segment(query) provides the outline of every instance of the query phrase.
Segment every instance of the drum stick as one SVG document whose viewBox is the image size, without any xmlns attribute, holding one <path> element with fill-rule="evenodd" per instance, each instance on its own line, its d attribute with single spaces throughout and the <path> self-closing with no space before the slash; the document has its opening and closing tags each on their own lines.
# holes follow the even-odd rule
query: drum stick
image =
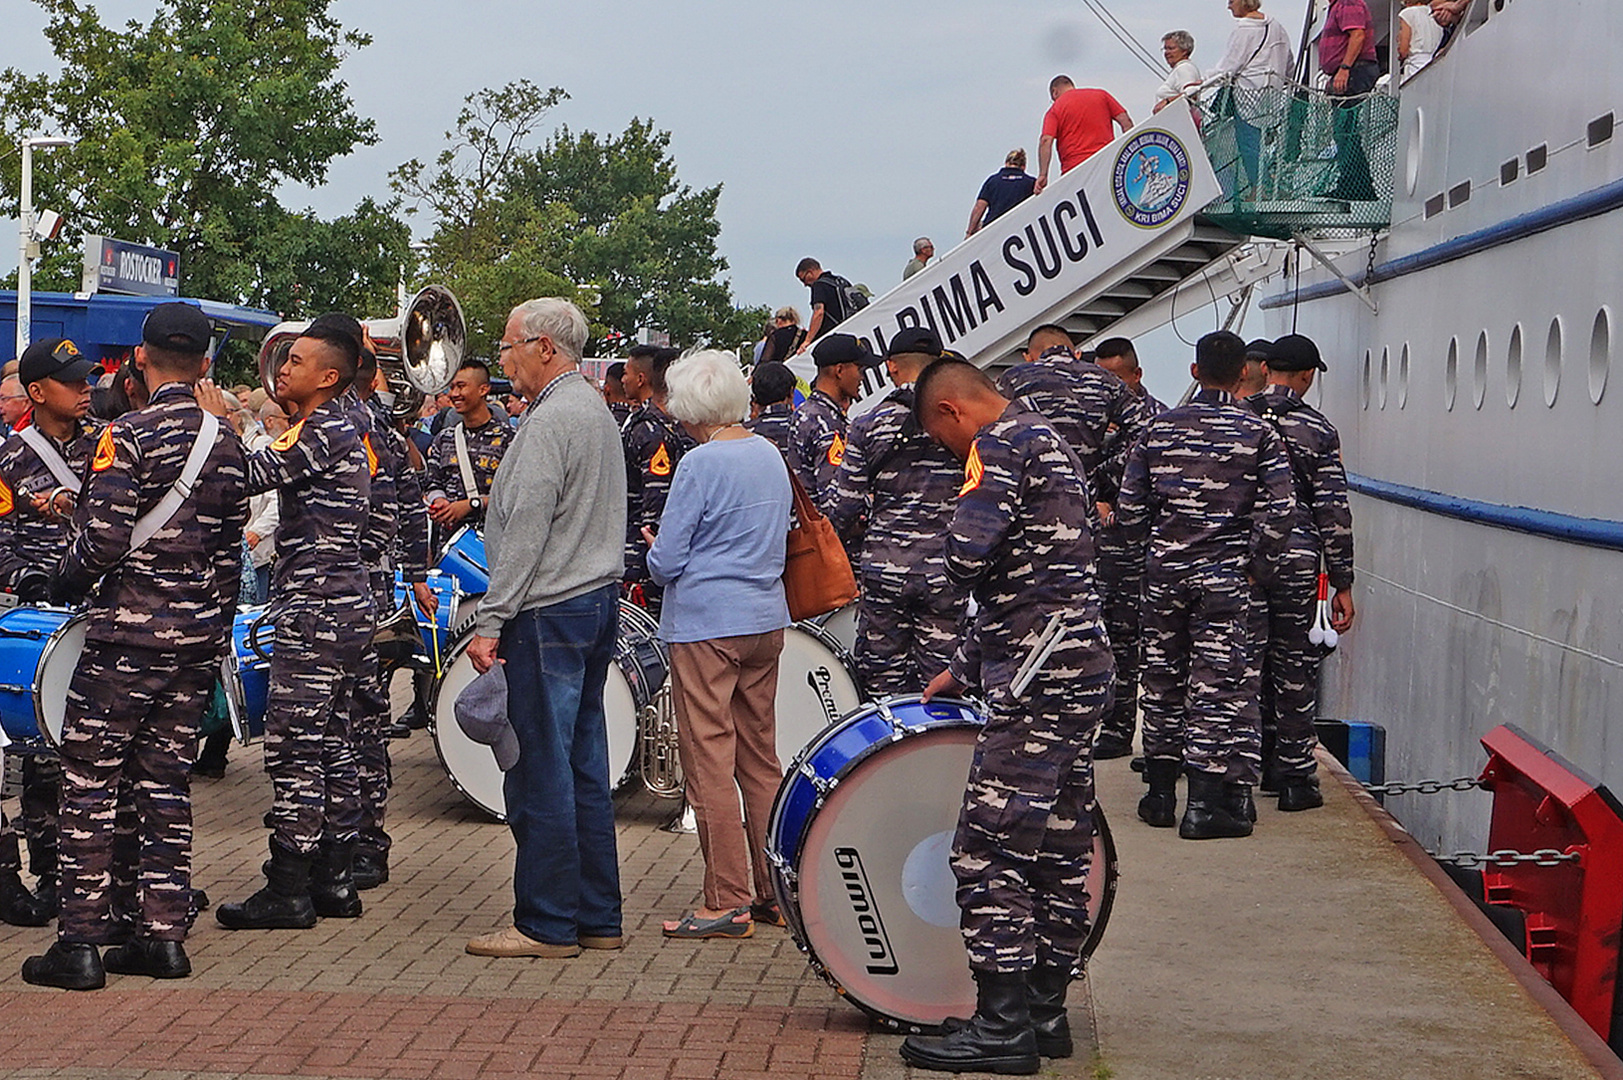
<svg viewBox="0 0 1623 1080">
<path fill-rule="evenodd" d="M 1062 613 L 1055 612 L 1011 683 L 1011 693 L 1016 697 L 1021 697 L 1066 636 Z"/>
</svg>

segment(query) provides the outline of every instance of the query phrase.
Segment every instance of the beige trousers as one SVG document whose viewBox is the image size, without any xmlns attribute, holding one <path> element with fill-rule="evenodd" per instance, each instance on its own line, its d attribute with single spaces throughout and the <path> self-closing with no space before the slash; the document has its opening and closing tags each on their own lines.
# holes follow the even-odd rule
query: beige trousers
<svg viewBox="0 0 1623 1080">
<path fill-rule="evenodd" d="M 704 865 L 704 906 L 714 910 L 730 910 L 773 897 L 764 854 L 768 820 L 782 774 L 776 754 L 775 703 L 783 630 L 670 645 L 673 700 L 678 723 L 680 759 L 685 777 L 687 799 L 695 814 Z"/>
</svg>

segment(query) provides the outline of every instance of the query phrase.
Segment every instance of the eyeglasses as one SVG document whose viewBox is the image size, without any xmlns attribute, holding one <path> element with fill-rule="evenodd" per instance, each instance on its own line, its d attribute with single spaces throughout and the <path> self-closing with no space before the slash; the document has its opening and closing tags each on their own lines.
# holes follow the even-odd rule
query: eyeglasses
<svg viewBox="0 0 1623 1080">
<path fill-rule="evenodd" d="M 504 355 L 511 349 L 536 342 L 542 339 L 545 335 L 532 336 L 521 341 L 512 343 L 499 343 L 497 347 L 498 356 Z"/>
</svg>

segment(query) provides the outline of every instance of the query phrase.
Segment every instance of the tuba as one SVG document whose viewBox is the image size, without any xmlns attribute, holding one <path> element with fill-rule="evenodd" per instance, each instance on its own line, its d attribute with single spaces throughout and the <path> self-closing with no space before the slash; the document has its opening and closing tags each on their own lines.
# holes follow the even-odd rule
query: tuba
<svg viewBox="0 0 1623 1080">
<path fill-rule="evenodd" d="M 394 398 L 391 414 L 397 421 L 410 422 L 416 418 L 427 395 L 441 393 L 450 384 L 465 354 L 466 326 L 460 304 L 448 288 L 432 284 L 417 294 L 401 315 L 392 318 L 363 320 L 376 352 L 379 368 L 384 374 Z M 274 399 L 275 379 L 295 339 L 311 324 L 307 321 L 278 324 L 264 339 L 258 359 L 262 385 Z"/>
</svg>

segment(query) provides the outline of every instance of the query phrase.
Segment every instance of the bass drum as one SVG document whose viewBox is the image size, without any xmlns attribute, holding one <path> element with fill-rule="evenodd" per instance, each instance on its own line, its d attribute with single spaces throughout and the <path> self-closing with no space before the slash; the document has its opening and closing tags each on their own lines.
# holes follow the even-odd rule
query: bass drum
<svg viewBox="0 0 1623 1080">
<path fill-rule="evenodd" d="M 854 602 L 813 620 L 849 654 L 854 657 L 858 633 L 858 603 Z"/>
<path fill-rule="evenodd" d="M 610 667 L 604 693 L 610 784 L 616 789 L 633 774 L 643 710 L 649 706 L 669 667 L 646 613 L 622 601 L 620 628 L 614 663 Z M 453 714 L 455 699 L 477 674 L 465 651 L 472 634 L 465 634 L 448 655 L 445 670 L 434 692 L 431 728 L 437 753 L 454 786 L 475 805 L 498 820 L 505 820 L 503 777 L 491 748 L 467 737 Z"/>
<path fill-rule="evenodd" d="M 844 996 L 894 1030 L 919 1031 L 937 1028 L 946 1018 L 974 1013 L 976 996 L 960 931 L 950 851 L 982 718 L 969 703 L 938 698 L 925 706 L 916 696 L 895 698 L 864 708 L 827 730 L 792 763 L 777 797 L 768 827 L 767 848 L 777 899 L 793 937 L 818 973 Z M 1096 806 L 1093 862 L 1088 885 L 1092 929 L 1083 956 L 1091 955 L 1108 922 L 1116 887 L 1116 853 L 1102 812 Z"/>
<path fill-rule="evenodd" d="M 792 624 L 785 630 L 776 697 L 777 754 L 781 765 L 786 765 L 823 730 L 862 704 L 863 697 L 849 654 L 827 631 L 810 621 Z"/>
</svg>

